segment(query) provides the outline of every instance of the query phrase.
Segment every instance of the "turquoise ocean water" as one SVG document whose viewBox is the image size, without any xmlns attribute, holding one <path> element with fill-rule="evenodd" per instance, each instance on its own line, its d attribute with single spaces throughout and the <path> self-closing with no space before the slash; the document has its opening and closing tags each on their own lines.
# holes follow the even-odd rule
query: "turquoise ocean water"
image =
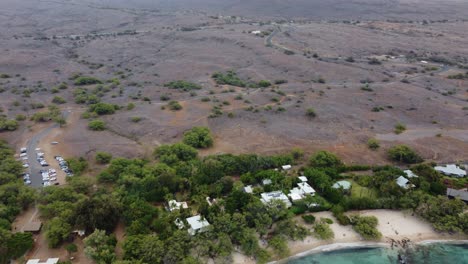
<svg viewBox="0 0 468 264">
<path fill-rule="evenodd" d="M 302 257 L 289 260 L 287 264 L 398 264 L 398 251 L 387 248 L 348 248 L 346 249 L 317 253 Z M 431 243 L 433 244 L 418 245 L 404 253 L 407 264 L 468 264 L 468 244 L 457 244 Z"/>
</svg>

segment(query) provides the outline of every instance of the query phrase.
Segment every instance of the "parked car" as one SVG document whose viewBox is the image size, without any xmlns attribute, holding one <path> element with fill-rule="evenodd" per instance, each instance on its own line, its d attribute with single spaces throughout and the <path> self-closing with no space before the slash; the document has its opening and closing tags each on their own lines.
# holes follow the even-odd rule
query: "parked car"
<svg viewBox="0 0 468 264">
<path fill-rule="evenodd" d="M 26 153 L 27 152 L 27 148 L 24 147 L 20 149 L 21 154 L 22 153 Z"/>
<path fill-rule="evenodd" d="M 29 164 L 25 163 L 27 164 L 23 164 L 24 169 L 25 168 L 29 168 Z"/>
</svg>

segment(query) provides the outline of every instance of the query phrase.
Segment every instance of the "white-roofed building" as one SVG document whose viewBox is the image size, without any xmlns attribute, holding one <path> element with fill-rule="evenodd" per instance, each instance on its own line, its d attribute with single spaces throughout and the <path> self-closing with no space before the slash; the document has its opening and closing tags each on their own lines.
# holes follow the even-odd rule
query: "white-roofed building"
<svg viewBox="0 0 468 264">
<path fill-rule="evenodd" d="M 297 184 L 303 195 L 315 195 L 315 191 L 316 192 L 307 182 L 302 182 Z"/>
<path fill-rule="evenodd" d="M 302 182 L 307 182 L 308 181 L 307 177 L 303 176 L 299 176 L 298 179 Z"/>
<path fill-rule="evenodd" d="M 264 179 L 263 181 L 262 179 L 262 183 L 265 187 L 265 185 L 269 185 L 273 183 L 272 182 L 271 179 Z"/>
<path fill-rule="evenodd" d="M 402 176 L 399 176 L 396 180 L 397 186 L 398 184 L 401 188 L 408 189 L 416 186 L 414 186 L 414 185 L 410 183 L 410 181 L 406 178 Z"/>
<path fill-rule="evenodd" d="M 404 172 L 408 178 L 415 178 L 416 176 L 416 178 L 419 177 L 410 170 L 404 170 Z"/>
<path fill-rule="evenodd" d="M 344 190 L 349 190 L 351 187 L 351 183 L 348 181 L 346 181 L 342 180 L 344 181 L 339 181 L 335 183 L 332 187 L 333 188 L 338 189 L 342 188 Z"/>
<path fill-rule="evenodd" d="M 26 262 L 26 264 L 55 264 L 59 262 L 59 258 L 50 258 L 45 261 L 46 262 L 41 262 L 40 259 L 31 259 Z"/>
<path fill-rule="evenodd" d="M 288 196 L 291 200 L 292 202 L 296 202 L 302 200 L 304 198 L 299 192 L 301 191 L 297 188 L 293 188 L 295 189 L 292 189 L 288 195 Z M 297 189 L 297 191 L 294 190 Z"/>
<path fill-rule="evenodd" d="M 453 176 L 462 178 L 466 176 L 466 170 L 462 169 L 456 165 L 454 164 L 449 164 L 445 166 L 438 166 L 434 167 L 435 170 L 449 176 Z"/>
<path fill-rule="evenodd" d="M 253 189 L 251 185 L 246 185 L 248 186 L 243 187 L 243 191 L 246 193 L 250 193 L 251 194 L 253 193 Z"/>
<path fill-rule="evenodd" d="M 275 192 L 263 193 L 261 195 L 261 201 L 266 205 L 267 205 L 273 200 L 277 200 L 281 201 L 285 203 L 286 207 L 291 207 L 291 203 L 286 195 L 281 191 L 273 191 Z"/>
<path fill-rule="evenodd" d="M 289 170 L 293 167 L 290 165 L 283 165 L 282 168 L 284 170 Z"/>
<path fill-rule="evenodd" d="M 210 224 L 206 219 L 202 219 L 200 215 L 198 215 L 191 217 L 186 219 L 186 220 L 190 227 L 188 230 L 188 231 L 190 235 L 194 235 L 200 232 L 205 232 L 210 225 Z"/>
<path fill-rule="evenodd" d="M 168 210 L 172 212 L 172 211 L 177 210 L 184 209 L 188 209 L 188 206 L 186 202 L 177 202 L 176 200 L 172 200 L 168 202 Z"/>
</svg>

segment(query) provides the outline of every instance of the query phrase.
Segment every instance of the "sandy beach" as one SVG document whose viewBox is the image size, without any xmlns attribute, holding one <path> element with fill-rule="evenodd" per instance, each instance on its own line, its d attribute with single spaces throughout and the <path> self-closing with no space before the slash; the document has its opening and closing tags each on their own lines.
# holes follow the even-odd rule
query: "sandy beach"
<svg viewBox="0 0 468 264">
<path fill-rule="evenodd" d="M 307 237 L 302 241 L 289 241 L 289 245 L 291 256 L 300 256 L 316 252 L 334 250 L 349 247 L 382 246 L 389 246 L 391 239 L 397 240 L 408 239 L 415 243 L 426 241 L 453 240 L 462 240 L 468 237 L 461 235 L 456 235 L 442 234 L 435 231 L 430 224 L 408 213 L 402 211 L 388 210 L 368 210 L 364 211 L 348 212 L 348 214 L 358 214 L 368 216 L 374 216 L 378 218 L 379 224 L 377 227 L 382 234 L 382 239 L 378 241 L 365 241 L 354 231 L 351 226 L 340 226 L 330 212 L 325 212 L 313 213 L 317 220 L 320 218 L 330 218 L 335 222 L 329 226 L 334 230 L 335 238 L 330 240 L 319 240 L 312 236 Z M 238 253 L 233 254 L 233 263 L 255 263 L 255 260 Z M 296 220 L 307 227 L 299 216 Z"/>
</svg>

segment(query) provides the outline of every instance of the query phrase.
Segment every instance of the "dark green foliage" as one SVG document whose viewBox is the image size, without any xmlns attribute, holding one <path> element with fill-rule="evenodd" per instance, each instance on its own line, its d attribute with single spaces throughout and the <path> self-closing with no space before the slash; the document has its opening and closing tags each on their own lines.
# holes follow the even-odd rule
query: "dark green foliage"
<svg viewBox="0 0 468 264">
<path fill-rule="evenodd" d="M 79 176 L 80 175 L 87 169 L 88 165 L 88 164 L 85 158 L 81 157 L 79 158 L 73 158 L 67 159 L 68 165 L 68 166 L 74 173 L 75 174 Z"/>
<path fill-rule="evenodd" d="M 314 167 L 338 167 L 343 165 L 342 161 L 335 155 L 332 153 L 325 151 L 319 151 L 310 158 L 310 165 Z"/>
<path fill-rule="evenodd" d="M 173 89 L 179 89 L 185 91 L 197 90 L 203 88 L 199 85 L 191 82 L 180 80 L 176 80 L 178 81 L 172 81 L 168 83 L 164 84 L 164 86 Z"/>
<path fill-rule="evenodd" d="M 258 86 L 264 88 L 270 87 L 271 86 L 271 82 L 266 80 L 261 80 L 258 82 Z"/>
<path fill-rule="evenodd" d="M 225 73 L 222 73 L 218 72 L 213 74 L 212 77 L 216 82 L 217 84 L 222 85 L 229 85 L 241 87 L 245 87 L 246 85 L 246 83 L 238 77 L 236 73 L 233 71 L 229 71 Z"/>
<path fill-rule="evenodd" d="M 357 216 L 357 215 L 351 217 L 351 224 L 353 225 L 353 229 L 358 233 L 366 240 L 377 240 L 381 238 L 382 234 L 377 230 L 378 220 L 375 216 Z"/>
<path fill-rule="evenodd" d="M 368 147 L 372 150 L 377 150 L 380 146 L 380 144 L 378 140 L 373 138 L 369 139 L 367 143 Z"/>
<path fill-rule="evenodd" d="M 104 152 L 97 152 L 95 158 L 97 163 L 102 164 L 106 164 L 110 162 L 112 158 L 112 154 Z"/>
<path fill-rule="evenodd" d="M 162 159 L 166 159 L 171 157 L 172 155 L 175 159 L 175 161 L 179 160 L 184 161 L 188 161 L 194 159 L 197 155 L 197 150 L 190 146 L 182 143 L 175 143 L 177 144 L 169 145 L 164 145 L 157 148 L 154 153 L 157 158 Z"/>
<path fill-rule="evenodd" d="M 306 111 L 306 116 L 310 118 L 312 118 L 316 117 L 317 113 L 316 115 L 316 112 L 314 108 L 308 108 Z"/>
<path fill-rule="evenodd" d="M 66 103 L 66 100 L 63 98 L 59 96 L 55 96 L 52 100 L 52 103 L 57 104 L 62 104 Z"/>
<path fill-rule="evenodd" d="M 102 81 L 94 77 L 84 76 L 80 76 L 74 79 L 74 84 L 78 86 L 90 85 L 97 84 L 101 84 L 102 82 Z"/>
<path fill-rule="evenodd" d="M 0 116 L 0 132 L 7 131 L 12 131 L 16 130 L 19 126 L 18 122 L 15 120 L 11 119 L 7 119 L 5 116 L 1 115 Z"/>
<path fill-rule="evenodd" d="M 416 212 L 418 215 L 432 223 L 436 230 L 444 232 L 448 232 L 452 233 L 463 232 L 468 235 L 468 223 L 467 225 L 468 213 L 465 212 L 466 206 L 463 201 L 458 199 L 450 200 L 448 198 L 441 196 L 436 197 L 431 197 L 422 203 L 417 207 Z"/>
<path fill-rule="evenodd" d="M 96 229 L 93 233 L 83 240 L 85 246 L 84 250 L 86 255 L 87 256 L 96 261 L 96 263 L 109 264 L 113 263 L 116 259 L 115 248 L 117 241 L 115 237 L 106 235 L 104 231 Z"/>
<path fill-rule="evenodd" d="M 205 127 L 194 127 L 190 130 L 184 133 L 183 142 L 188 145 L 197 148 L 207 148 L 212 146 L 213 144 L 213 139 L 210 131 L 209 128 Z"/>
<path fill-rule="evenodd" d="M 167 105 L 168 108 L 172 111 L 177 111 L 182 109 L 183 108 L 178 101 L 170 101 Z"/>
<path fill-rule="evenodd" d="M 397 145 L 389 149 L 387 153 L 389 158 L 394 161 L 401 162 L 409 164 L 418 163 L 422 162 L 423 160 L 416 152 L 409 147 L 405 145 Z"/>
<path fill-rule="evenodd" d="M 312 215 L 303 215 L 302 218 L 307 224 L 313 224 L 315 221 L 315 217 Z"/>
<path fill-rule="evenodd" d="M 105 115 L 114 114 L 117 109 L 115 105 L 110 104 L 106 103 L 97 103 L 89 106 L 89 112 L 93 112 L 97 114 L 98 115 Z"/>
<path fill-rule="evenodd" d="M 88 123 L 88 127 L 90 130 L 97 131 L 102 131 L 106 129 L 106 125 L 105 122 L 99 119 L 94 119 L 96 120 L 93 120 Z"/>
<path fill-rule="evenodd" d="M 313 235 L 317 238 L 322 240 L 326 240 L 334 238 L 334 233 L 333 231 L 327 223 L 321 219 L 320 221 L 314 224 L 313 228 L 314 232 Z"/>
</svg>

